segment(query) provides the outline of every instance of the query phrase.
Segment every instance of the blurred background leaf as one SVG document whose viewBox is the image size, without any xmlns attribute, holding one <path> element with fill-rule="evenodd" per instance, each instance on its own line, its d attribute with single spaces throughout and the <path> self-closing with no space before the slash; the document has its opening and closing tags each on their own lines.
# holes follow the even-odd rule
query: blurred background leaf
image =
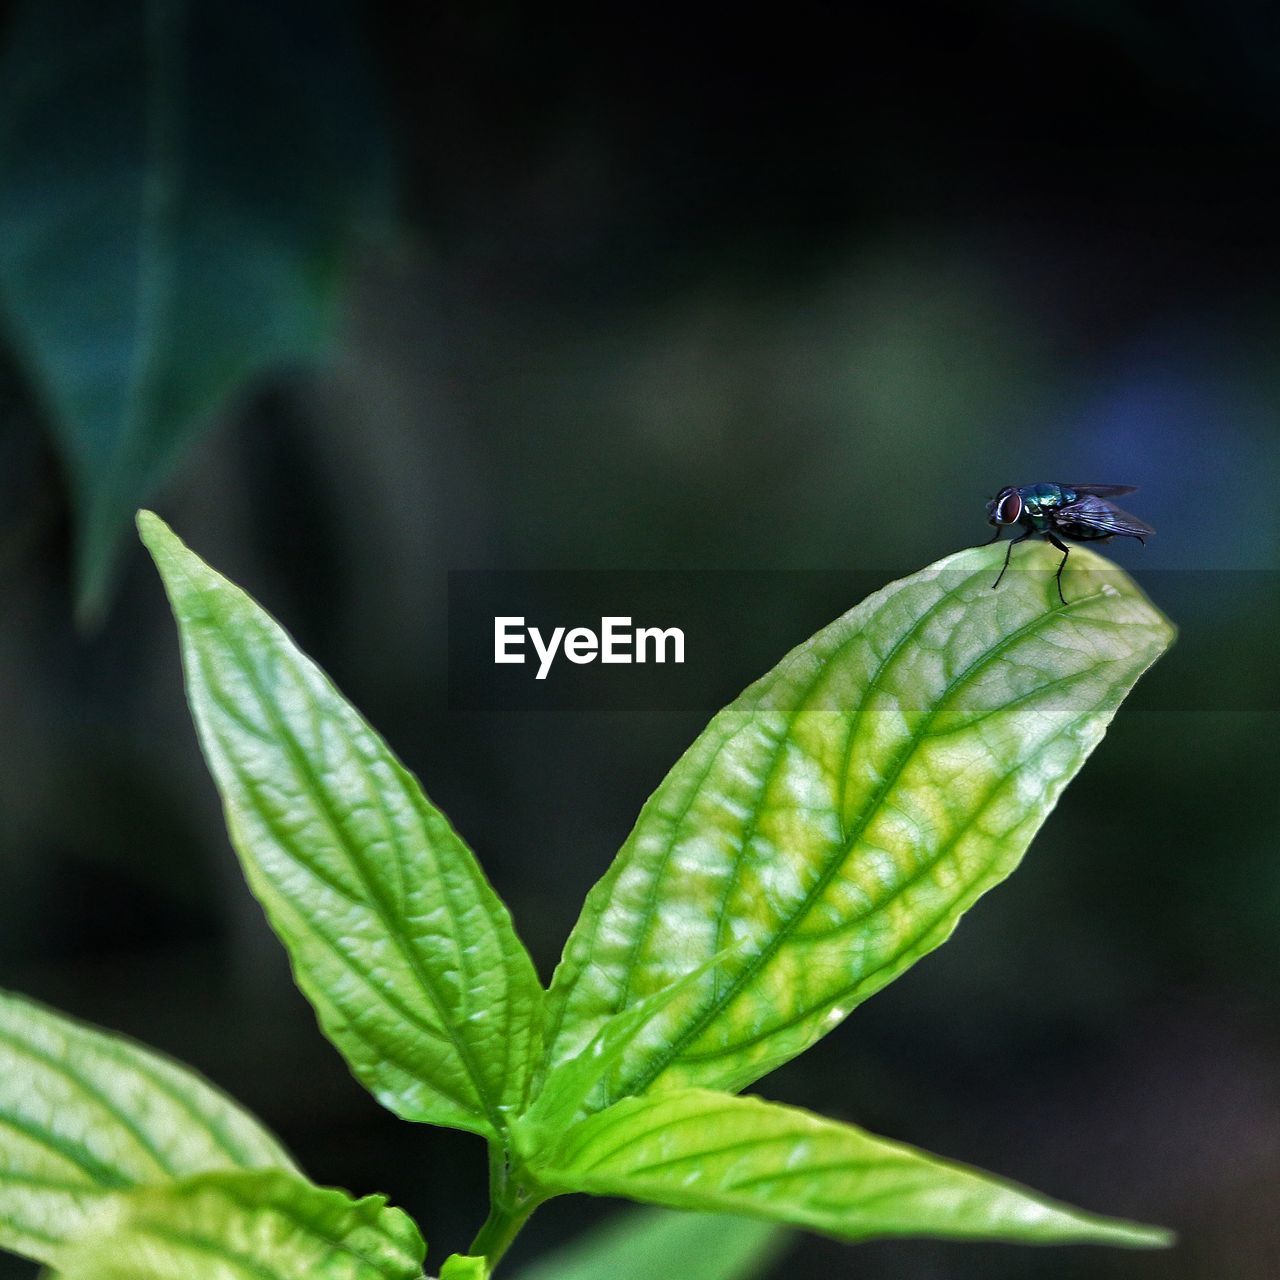
<svg viewBox="0 0 1280 1280">
<path fill-rule="evenodd" d="M 256 376 L 281 364 L 316 359 L 333 329 L 337 297 L 355 236 L 387 213 L 388 159 L 378 133 L 372 80 L 343 0 L 211 3 L 207 0 L 131 0 L 110 4 L 27 1 L 12 18 L 0 64 L 0 303 L 16 348 L 46 407 L 77 507 L 77 596 L 82 617 L 93 620 L 105 606 L 120 546 L 133 512 L 166 476 L 192 438 Z"/>
<path fill-rule="evenodd" d="M 690 1274 L 689 1267 L 697 1260 L 699 1280 L 753 1280 L 784 1251 L 789 1235 L 775 1225 L 748 1218 L 647 1209 L 619 1212 L 571 1243 L 515 1273 L 514 1280 L 646 1280 L 669 1280 L 674 1276 Z"/>
</svg>

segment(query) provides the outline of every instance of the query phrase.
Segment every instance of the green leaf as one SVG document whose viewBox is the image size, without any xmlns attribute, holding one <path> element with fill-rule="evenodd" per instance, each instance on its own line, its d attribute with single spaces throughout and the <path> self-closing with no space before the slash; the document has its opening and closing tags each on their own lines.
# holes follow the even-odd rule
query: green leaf
<svg viewBox="0 0 1280 1280">
<path fill-rule="evenodd" d="M 754 1214 L 851 1241 L 904 1235 L 1042 1243 L 1089 1242 L 1140 1247 L 1168 1244 L 1170 1236 L 1161 1230 L 1082 1213 L 982 1173 L 801 1110 L 705 1090 L 689 1089 L 626 1099 L 574 1126 L 556 1147 L 525 1150 L 528 1167 L 545 1190 L 627 1197 L 677 1208 Z"/>
<path fill-rule="evenodd" d="M 140 1189 L 117 1197 L 90 1226 L 85 1236 L 59 1251 L 54 1264 L 63 1280 L 190 1280 L 197 1276 L 224 1280 L 421 1280 L 425 1247 L 415 1224 L 401 1210 L 387 1207 L 385 1196 L 370 1196 L 359 1200 L 281 1172 L 246 1174 L 210 1174 L 166 1186 Z"/>
<path fill-rule="evenodd" d="M 476 1256 L 455 1254 L 446 1259 L 440 1274 L 439 1280 L 487 1280 L 489 1271 L 486 1258 Z"/>
<path fill-rule="evenodd" d="M 118 1036 L 92 1029 L 25 999 L 0 992 L 0 1246 L 46 1262 L 57 1245 L 73 1236 L 106 1199 L 123 1189 L 220 1169 L 295 1167 L 273 1137 L 243 1110 L 190 1070 Z"/>
<path fill-rule="evenodd" d="M 167 475 L 190 440 L 257 376 L 273 368 L 319 357 L 334 326 L 337 298 L 360 221 L 378 215 L 388 189 L 387 147 L 357 32 L 342 0 L 183 4 L 144 0 L 100 4 L 90 0 L 25 0 L 9 25 L 0 76 L 0 291 L 7 328 L 46 404 L 77 507 L 77 554 L 81 611 L 86 618 L 102 608 L 132 511 Z"/>
<path fill-rule="evenodd" d="M 250 886 L 290 954 L 297 982 L 315 1007 L 325 1033 L 378 1100 L 404 1118 L 463 1128 L 492 1137 L 504 1130 L 509 1115 L 522 1110 L 540 1045 L 543 994 L 529 956 L 514 931 L 509 913 L 486 880 L 470 850 L 382 741 L 277 624 L 245 594 L 204 564 L 154 514 L 142 513 L 138 527 L 160 570 L 181 634 L 187 694 L 207 761 L 222 795 L 227 824 Z"/>
<path fill-rule="evenodd" d="M 733 949 L 727 949 L 668 987 L 636 1003 L 605 1021 L 597 1035 L 574 1057 L 558 1064 L 536 1088 L 536 1097 L 520 1123 L 527 1134 L 536 1125 L 553 1134 L 581 1117 L 609 1105 L 608 1082 L 624 1059 L 642 1057 L 659 1050 L 665 1041 L 667 1026 L 685 1019 L 699 997 L 701 980 L 730 959 Z"/>
<path fill-rule="evenodd" d="M 1171 642 L 1174 630 L 1125 575 L 1085 548 L 1074 549 L 1064 583 L 1068 604 L 1058 604 L 1052 573 L 1057 553 L 1039 543 L 1027 545 L 998 591 L 991 590 L 1003 552 L 997 547 L 966 550 L 879 591 L 795 650 L 714 719 L 653 794 L 608 873 L 591 892 L 554 978 L 548 1006 L 548 1063 L 553 1067 L 578 1055 L 608 1020 L 733 946 L 734 957 L 703 978 L 697 1002 L 684 1001 L 645 1054 L 632 1055 L 611 1084 L 611 1097 L 693 1085 L 738 1090 L 808 1047 L 872 994 L 948 938 L 965 909 L 1014 869 L 1060 792 L 1099 741 L 1126 691 Z"/>
<path fill-rule="evenodd" d="M 617 1214 L 603 1225 L 517 1273 L 516 1280 L 663 1280 L 692 1275 L 690 1261 L 697 1259 L 696 1280 L 754 1280 L 781 1254 L 788 1236 L 773 1223 L 742 1217 L 645 1209 Z"/>
</svg>

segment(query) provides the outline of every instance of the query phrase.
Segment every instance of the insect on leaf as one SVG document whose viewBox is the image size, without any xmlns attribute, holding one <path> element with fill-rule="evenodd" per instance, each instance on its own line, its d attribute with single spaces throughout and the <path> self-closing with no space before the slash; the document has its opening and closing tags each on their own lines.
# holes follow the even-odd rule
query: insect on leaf
<svg viewBox="0 0 1280 1280">
<path fill-rule="evenodd" d="M 493 1138 L 523 1106 L 540 1045 L 543 994 L 528 954 L 470 850 L 383 742 L 275 621 L 245 594 L 198 559 L 155 515 L 141 514 L 139 527 L 161 573 L 179 627 L 188 698 L 207 761 L 222 795 L 228 828 L 251 887 L 290 954 L 297 982 L 315 1007 L 325 1033 L 376 1098 L 405 1119 L 461 1127 Z"/>
<path fill-rule="evenodd" d="M 1172 640 L 1174 630 L 1127 576 L 1086 548 L 1072 554 L 1070 604 L 1059 605 L 1053 578 L 1058 552 L 1031 544 L 997 592 L 990 588 L 1003 553 L 998 546 L 964 551 L 882 589 L 802 645 L 716 717 L 659 785 L 605 877 L 590 893 L 554 979 L 548 1003 L 548 1067 L 575 1059 L 609 1020 L 733 948 L 731 957 L 702 976 L 696 1000 L 682 999 L 679 1018 L 665 1020 L 665 1036 L 626 1058 L 610 1082 L 610 1098 L 693 1085 L 738 1090 L 800 1052 L 840 1022 L 853 1008 L 944 941 L 977 898 L 1012 872 L 1065 785 L 1096 746 L 1126 692 Z"/>
</svg>

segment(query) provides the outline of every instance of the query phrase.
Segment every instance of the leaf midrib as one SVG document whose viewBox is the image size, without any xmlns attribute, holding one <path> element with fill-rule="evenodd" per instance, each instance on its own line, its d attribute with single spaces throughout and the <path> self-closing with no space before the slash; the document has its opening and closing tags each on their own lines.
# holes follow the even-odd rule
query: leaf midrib
<svg viewBox="0 0 1280 1280">
<path fill-rule="evenodd" d="M 447 1034 L 423 1020 L 422 1015 L 413 1011 L 395 992 L 376 986 L 369 972 L 357 965 L 304 913 L 297 910 L 262 871 L 273 906 L 288 911 L 290 924 L 313 937 L 388 1008 L 415 1030 L 446 1045 L 451 1043 Z M 446 1102 L 454 1104 L 460 1117 L 476 1119 L 476 1111 L 467 1098 L 453 1092 L 438 1080 L 426 1081 L 413 1069 L 417 1064 L 383 1044 L 370 1039 L 358 1021 L 342 1010 L 327 992 L 301 975 L 295 975 L 300 985 L 313 1001 L 323 1003 L 324 1009 L 316 1008 L 316 1012 L 324 1028 L 326 1010 L 332 1010 L 334 1020 L 353 1033 L 371 1052 L 372 1058 L 394 1067 L 416 1084 L 424 1085 Z M 309 871 L 307 864 L 294 860 L 297 865 Z M 263 905 L 270 917 L 271 909 L 264 900 Z"/>
<path fill-rule="evenodd" d="M 820 1002 L 797 1011 L 786 1019 L 748 1037 L 705 1053 L 684 1055 L 680 1061 L 688 1064 L 714 1061 L 760 1044 L 801 1024 L 835 1004 L 856 995 L 859 989 L 885 974 L 896 972 L 900 961 L 914 951 L 942 925 L 946 923 L 959 903 L 971 905 L 989 886 L 984 879 L 970 886 L 956 898 L 947 902 L 906 941 L 871 970 L 827 996 Z M 934 870 L 965 836 L 1009 781 L 1007 773 L 997 779 L 961 825 L 947 840 L 935 855 L 925 860 L 887 896 L 841 926 L 824 932 L 820 940 L 863 924 L 888 907 L 902 892 L 911 888 Z M 1041 744 L 1026 762 L 1037 761 L 1060 735 L 1093 716 L 1102 704 L 1097 701 Z M 883 985 L 882 981 L 870 992 L 858 999 L 858 1004 Z"/>
<path fill-rule="evenodd" d="M 387 905 L 371 879 L 362 859 L 356 855 L 349 840 L 343 832 L 305 753 L 288 730 L 272 700 L 266 694 L 257 669 L 248 657 L 235 628 L 222 629 L 214 622 L 215 612 L 209 608 L 209 596 L 203 585 L 194 579 L 184 566 L 170 556 L 169 560 L 199 598 L 205 609 L 205 616 L 233 654 L 247 677 L 290 759 L 333 835 L 347 852 L 350 862 L 376 913 L 386 927 L 388 934 L 418 980 L 472 1084 L 484 1118 L 498 1134 L 506 1130 L 500 1109 L 488 1098 L 488 1084 L 479 1071 L 467 1045 L 459 1039 L 450 1019 L 444 1016 L 440 998 L 408 941 L 388 917 Z M 239 591 L 228 584 L 217 589 Z M 231 604 L 240 604 L 233 595 Z"/>
<path fill-rule="evenodd" d="M 786 943 L 794 926 L 812 909 L 845 862 L 924 739 L 931 724 L 955 692 L 987 664 L 1064 612 L 1102 598 L 1102 591 L 1073 600 L 1055 610 L 1040 614 L 1005 636 L 950 681 L 933 706 L 912 729 L 907 740 L 858 821 L 846 835 L 837 855 L 829 859 L 820 876 L 769 940 L 698 1016 L 676 1034 L 670 1044 L 621 1087 L 627 1094 L 640 1094 L 679 1057 L 681 1050 L 692 1041 L 746 988 Z"/>
<path fill-rule="evenodd" d="M 158 342 L 173 301 L 173 271 L 169 260 L 173 257 L 177 218 L 176 208 L 182 172 L 178 142 L 180 127 L 180 50 L 186 6 L 181 0 L 150 0 L 144 5 L 145 85 L 144 156 L 139 194 L 138 268 L 134 320 L 134 353 L 127 380 L 121 426 L 121 442 L 132 442 L 146 418 Z M 117 447 L 108 458 L 102 492 L 113 493 L 119 476 L 127 464 L 127 448 Z"/>
<path fill-rule="evenodd" d="M 729 927 L 729 904 L 737 889 L 746 860 L 746 852 L 758 826 L 759 818 L 765 807 L 768 792 L 785 757 L 785 747 L 796 717 L 829 672 L 832 663 L 865 633 L 866 626 L 847 634 L 829 654 L 824 655 L 815 677 L 806 688 L 774 750 L 758 791 L 759 801 L 749 817 L 740 844 L 740 855 L 731 866 L 729 880 L 721 899 L 717 920 L 714 950 L 722 949 L 724 936 Z M 847 841 L 844 812 L 850 757 L 867 706 L 885 674 L 893 668 L 899 655 L 911 640 L 918 636 L 946 605 L 968 586 L 978 575 L 976 570 L 935 600 L 894 643 L 878 664 L 855 709 L 841 750 L 841 771 L 837 783 L 837 802 L 835 813 L 843 841 Z M 867 621 L 867 627 L 880 615 L 884 607 L 902 593 L 896 593 L 880 604 Z M 719 998 L 719 984 L 716 980 L 714 995 Z"/>
<path fill-rule="evenodd" d="M 715 767 L 722 753 L 740 731 L 749 724 L 761 701 L 769 693 L 779 674 L 776 670 L 773 679 L 766 677 L 751 687 L 755 694 L 748 711 L 743 708 L 741 698 L 732 703 L 721 715 L 736 713 L 740 721 L 717 742 L 697 780 L 691 783 L 679 812 L 667 821 L 672 831 L 677 833 L 700 794 L 702 786 Z M 615 1012 L 624 1007 L 640 954 L 650 936 L 665 873 L 677 844 L 674 833 L 662 852 L 658 865 L 651 876 L 643 914 L 643 924 L 636 932 L 624 968 L 620 992 L 611 999 Z M 950 599 L 960 592 L 978 575 L 976 570 L 955 586 L 945 591 L 894 645 L 881 661 L 872 682 L 892 660 L 899 648 Z M 844 636 L 823 658 L 801 697 L 807 699 L 821 682 L 830 664 L 861 637 L 864 627 Z M 554 1045 L 569 1008 L 570 997 L 567 993 L 556 1009 L 556 1021 L 547 1038 L 548 1054 Z M 762 791 L 776 770 L 787 736 L 785 732 L 775 743 Z M 621 862 L 619 858 L 592 894 L 619 877 Z M 894 584 L 884 592 L 868 622 L 877 617 L 884 606 L 897 597 L 898 593 L 886 594 Z M 593 921 L 589 950 L 599 935 L 605 913 L 601 910 Z M 784 666 L 800 652 L 812 652 L 806 644 L 783 659 Z M 732 879 L 726 893 L 726 901 L 739 872 L 736 864 L 731 870 Z M 866 700 L 860 700 L 855 717 L 861 715 Z M 643 810 L 636 829 L 646 816 Z M 839 816 L 843 834 L 843 818 Z M 652 797 L 645 807 L 653 803 Z"/>
</svg>

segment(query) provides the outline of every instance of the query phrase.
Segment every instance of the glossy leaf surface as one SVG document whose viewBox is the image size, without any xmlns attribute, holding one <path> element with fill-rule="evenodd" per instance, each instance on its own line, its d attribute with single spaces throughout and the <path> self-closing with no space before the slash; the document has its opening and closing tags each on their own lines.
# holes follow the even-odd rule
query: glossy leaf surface
<svg viewBox="0 0 1280 1280">
<path fill-rule="evenodd" d="M 749 1280 L 761 1274 L 785 1247 L 787 1234 L 776 1225 L 762 1220 L 726 1215 L 685 1213 L 651 1209 L 636 1209 L 616 1215 L 604 1224 L 516 1274 L 515 1280 L 664 1280 L 696 1274 L 697 1280 Z"/>
<path fill-rule="evenodd" d="M 6 25 L 0 87 L 0 295 L 7 327 L 43 400 L 70 478 L 76 507 L 81 607 L 87 616 L 100 608 L 133 511 L 168 473 L 188 441 L 258 374 L 319 355 L 333 326 L 338 293 L 360 222 L 379 212 L 387 187 L 386 147 L 357 31 L 343 0 L 185 4 L 150 1 L 26 0 Z"/>
<path fill-rule="evenodd" d="M 574 1126 L 557 1146 L 527 1152 L 538 1179 L 550 1189 L 627 1197 L 678 1208 L 755 1214 L 851 1241 L 906 1235 L 1044 1243 L 1089 1242 L 1149 1247 L 1169 1242 L 1166 1232 L 1082 1213 L 985 1174 L 801 1110 L 693 1088 L 626 1099 Z"/>
<path fill-rule="evenodd" d="M 795 650 L 714 719 L 653 794 L 610 870 L 590 894 L 555 977 L 549 1003 L 549 1064 L 576 1057 L 610 1017 L 661 990 L 731 946 L 734 957 L 705 976 L 697 1002 L 684 1001 L 648 1033 L 648 1046 L 618 1069 L 610 1096 L 697 1085 L 737 1090 L 803 1050 L 864 1000 L 948 937 L 964 911 L 1015 867 L 1061 791 L 1099 741 L 1123 696 L 1171 641 L 1174 631 L 1128 577 L 1085 548 L 1075 548 L 1064 581 L 1068 604 L 1058 604 L 1052 572 L 1059 558 L 1050 546 L 1029 543 L 997 592 L 991 588 L 1004 552 L 997 546 L 964 551 L 879 591 Z"/>
<path fill-rule="evenodd" d="M 522 1108 L 540 1040 L 542 989 L 509 917 L 469 850 L 389 749 L 277 624 L 251 599 L 192 554 L 158 518 L 144 513 L 139 525 L 165 582 L 181 634 L 187 693 L 205 755 L 222 795 L 229 830 L 249 882 L 292 959 L 296 979 L 317 1010 L 323 1030 L 379 1101 L 406 1119 L 456 1126 L 490 1136 L 502 1130 L 510 1113 Z"/>
<path fill-rule="evenodd" d="M 88 1217 L 119 1190 L 229 1168 L 294 1168 L 288 1156 L 260 1124 L 194 1072 L 125 1039 L 93 1029 L 22 998 L 0 993 L 0 1246 L 48 1262 L 55 1248 L 83 1228 Z"/>
<path fill-rule="evenodd" d="M 146 1188 L 117 1197 L 84 1236 L 58 1253 L 55 1266 L 63 1280 L 191 1280 L 195 1277 L 235 1280 L 420 1280 L 425 1247 L 413 1221 L 378 1195 L 354 1201 L 343 1192 L 317 1187 L 301 1178 L 283 1173 L 213 1174 L 161 1187 Z"/>
</svg>

